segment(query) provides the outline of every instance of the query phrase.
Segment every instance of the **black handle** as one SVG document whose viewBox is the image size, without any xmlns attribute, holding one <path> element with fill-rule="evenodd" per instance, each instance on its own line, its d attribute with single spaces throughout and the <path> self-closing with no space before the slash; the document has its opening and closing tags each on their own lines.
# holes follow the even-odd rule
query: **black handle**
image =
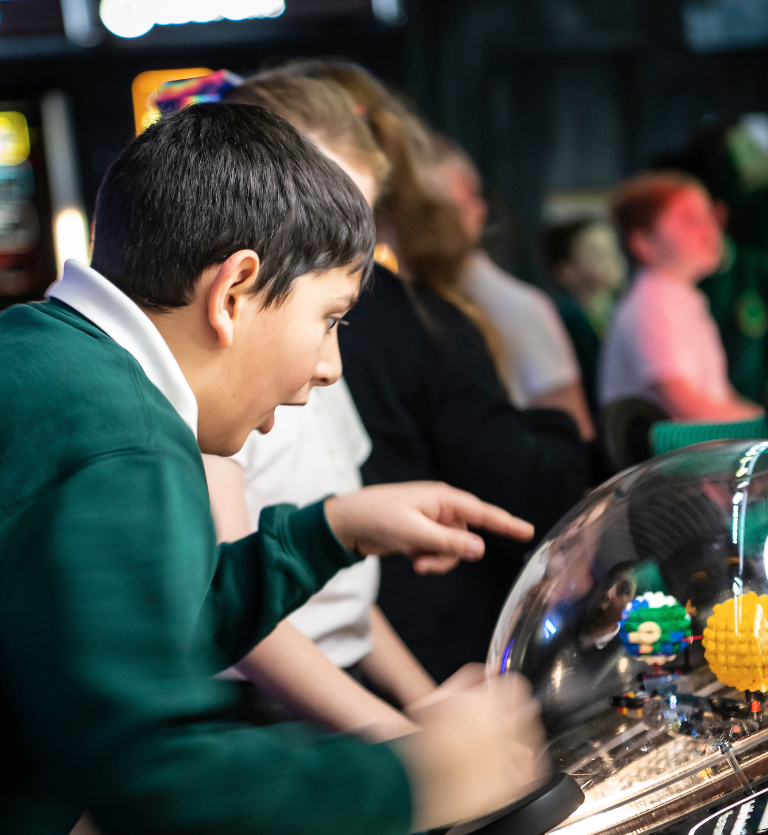
<svg viewBox="0 0 768 835">
<path fill-rule="evenodd" d="M 538 789 L 507 807 L 481 819 L 458 825 L 449 830 L 447 835 L 468 835 L 474 833 L 485 835 L 542 835 L 560 824 L 575 811 L 584 801 L 585 797 L 577 782 L 569 774 L 559 773 Z"/>
</svg>

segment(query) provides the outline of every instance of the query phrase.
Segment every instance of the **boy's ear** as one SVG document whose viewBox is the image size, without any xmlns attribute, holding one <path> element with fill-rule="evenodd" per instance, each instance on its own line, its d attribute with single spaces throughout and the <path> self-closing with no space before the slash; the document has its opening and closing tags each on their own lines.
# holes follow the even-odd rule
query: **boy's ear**
<svg viewBox="0 0 768 835">
<path fill-rule="evenodd" d="M 225 349 L 232 344 L 235 327 L 247 301 L 252 298 L 252 289 L 258 275 L 260 263 L 258 255 L 252 250 L 242 250 L 233 254 L 224 262 L 214 269 L 215 275 L 209 289 L 207 308 L 209 321 L 217 335 L 219 346 Z"/>
<path fill-rule="evenodd" d="M 653 260 L 653 243 L 648 233 L 640 229 L 635 229 L 627 236 L 627 248 L 636 260 L 641 264 L 650 264 Z"/>
<path fill-rule="evenodd" d="M 726 230 L 730 217 L 730 213 L 727 204 L 723 201 L 719 199 L 714 199 L 712 203 L 713 210 L 718 224 L 722 230 Z"/>
</svg>

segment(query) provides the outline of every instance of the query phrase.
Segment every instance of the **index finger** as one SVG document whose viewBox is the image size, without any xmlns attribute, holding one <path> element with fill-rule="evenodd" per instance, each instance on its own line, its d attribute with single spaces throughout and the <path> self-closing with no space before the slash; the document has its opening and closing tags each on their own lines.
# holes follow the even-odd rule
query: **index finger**
<svg viewBox="0 0 768 835">
<path fill-rule="evenodd" d="M 419 555 L 413 559 L 413 567 L 417 574 L 443 574 L 447 573 L 455 567 L 461 559 L 461 557 L 449 555 Z"/>
<path fill-rule="evenodd" d="M 494 505 L 485 502 L 470 493 L 450 487 L 444 499 L 444 504 L 451 509 L 454 514 L 471 527 L 483 529 L 495 533 L 520 541 L 528 541 L 534 536 L 534 526 L 523 520 Z"/>
</svg>

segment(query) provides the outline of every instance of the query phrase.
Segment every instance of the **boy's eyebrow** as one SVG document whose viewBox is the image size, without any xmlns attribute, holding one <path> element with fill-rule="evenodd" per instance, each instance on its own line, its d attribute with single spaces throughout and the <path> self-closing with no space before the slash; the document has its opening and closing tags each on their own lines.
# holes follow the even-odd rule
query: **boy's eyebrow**
<svg viewBox="0 0 768 835">
<path fill-rule="evenodd" d="M 357 293 L 351 293 L 351 294 L 333 299 L 332 302 L 333 303 L 343 304 L 350 309 L 357 303 L 359 296 Z"/>
</svg>

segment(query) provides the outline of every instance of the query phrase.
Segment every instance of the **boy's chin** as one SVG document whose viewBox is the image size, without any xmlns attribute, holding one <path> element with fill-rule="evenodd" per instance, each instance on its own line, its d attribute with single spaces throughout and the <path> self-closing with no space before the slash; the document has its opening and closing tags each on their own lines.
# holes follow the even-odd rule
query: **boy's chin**
<svg viewBox="0 0 768 835">
<path fill-rule="evenodd" d="M 257 429 L 261 434 L 265 434 L 269 433 L 272 429 L 274 425 L 275 421 L 275 414 L 273 410 L 269 417 L 260 424 Z"/>
</svg>

